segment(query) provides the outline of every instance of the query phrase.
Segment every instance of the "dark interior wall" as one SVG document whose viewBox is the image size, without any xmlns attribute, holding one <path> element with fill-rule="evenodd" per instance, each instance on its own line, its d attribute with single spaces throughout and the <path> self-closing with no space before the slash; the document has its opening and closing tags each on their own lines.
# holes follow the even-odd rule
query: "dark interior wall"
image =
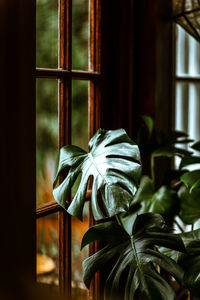
<svg viewBox="0 0 200 300">
<path fill-rule="evenodd" d="M 103 76 L 102 85 L 102 121 L 101 123 L 103 128 L 110 129 L 123 127 L 130 133 L 132 129 L 132 112 L 133 78 L 133 73 L 134 69 L 133 64 L 133 56 L 134 20 L 134 1 L 118 1 L 110 0 L 108 1 L 102 1 L 102 72 Z"/>
<path fill-rule="evenodd" d="M 162 123 L 161 127 L 169 126 L 170 119 L 168 107 L 171 100 L 170 96 L 171 86 L 171 28 L 170 16 L 171 10 L 171 2 L 162 0 L 128 1 L 111 1 L 103 1 L 102 32 L 102 60 L 103 70 L 102 107 L 102 123 L 105 128 L 113 128 L 124 127 L 134 139 L 138 129 L 138 119 L 140 114 L 146 114 L 156 118 L 156 124 L 158 128 Z"/>
<path fill-rule="evenodd" d="M 34 219 L 33 215 L 35 208 L 35 87 L 33 74 L 35 63 L 35 1 L 31 0 L 12 0 L 14 1 L 0 0 L 0 38 L 1 42 L 0 53 L 0 72 L 1 126 L 1 199 L 0 205 L 1 207 L 1 245 L 0 249 L 1 257 L 0 280 L 0 299 L 27 299 L 26 292 L 29 288 L 30 284 L 34 278 L 35 264 L 35 238 Z"/>
<path fill-rule="evenodd" d="M 157 35 L 156 44 L 157 53 L 156 58 L 156 83 L 155 87 L 156 91 L 155 96 L 155 105 L 156 125 L 157 129 L 168 132 L 172 129 L 172 112 L 173 86 L 173 76 L 174 68 L 173 63 L 174 59 L 173 38 L 173 24 L 171 20 L 172 10 L 172 1 L 158 0 L 158 9 L 157 20 L 158 24 L 156 32 Z"/>
<path fill-rule="evenodd" d="M 172 26 L 170 18 L 171 14 L 171 1 L 160 0 L 128 1 L 111 1 L 103 1 L 102 32 L 102 64 L 103 68 L 102 97 L 102 127 L 108 129 L 112 129 L 121 127 L 126 129 L 129 134 L 135 141 L 140 123 L 140 116 L 144 114 L 154 118 L 156 129 L 168 132 L 171 126 L 172 73 Z M 149 157 L 143 159 L 143 168 L 145 173 L 150 173 L 149 166 Z M 168 167 L 168 163 L 162 166 L 164 171 Z"/>
</svg>

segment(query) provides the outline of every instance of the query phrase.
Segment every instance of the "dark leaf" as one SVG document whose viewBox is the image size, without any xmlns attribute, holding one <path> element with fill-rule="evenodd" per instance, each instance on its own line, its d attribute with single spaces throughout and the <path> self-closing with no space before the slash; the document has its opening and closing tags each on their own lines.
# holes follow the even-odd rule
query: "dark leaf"
<svg viewBox="0 0 200 300">
<path fill-rule="evenodd" d="M 164 254 L 175 260 L 181 267 L 184 271 L 184 278 L 183 278 L 185 286 L 190 290 L 192 295 L 198 297 L 200 294 L 200 229 L 189 232 L 181 233 L 182 234 L 177 234 L 177 237 L 181 237 L 182 240 L 185 246 L 187 253 L 183 253 L 168 249 L 164 248 L 159 250 Z"/>
<path fill-rule="evenodd" d="M 180 156 L 192 154 L 192 152 L 190 151 L 185 150 L 181 148 L 166 146 L 167 147 L 162 147 L 157 149 L 152 153 L 153 157 L 167 157 Z"/>
<path fill-rule="evenodd" d="M 187 186 L 190 192 L 192 192 L 192 190 L 200 187 L 200 169 L 196 170 L 187 172 L 180 177 L 181 181 Z"/>
<path fill-rule="evenodd" d="M 199 141 L 195 143 L 190 147 L 193 148 L 195 150 L 200 151 L 200 141 Z"/>
<path fill-rule="evenodd" d="M 182 240 L 178 237 L 166 232 L 166 228 L 164 220 L 160 215 L 149 213 L 137 216 L 130 236 L 120 225 L 110 222 L 97 225 L 87 231 L 84 237 L 84 245 L 100 238 L 107 241 L 107 246 L 87 259 L 83 263 L 83 279 L 88 289 L 92 278 L 98 270 L 103 270 L 105 266 L 110 265 L 111 269 L 106 281 L 105 290 L 106 299 L 113 299 L 122 289 L 121 282 L 122 276 L 125 281 L 125 286 L 123 290 L 125 299 L 133 299 L 136 292 L 140 295 L 140 299 L 158 299 L 162 300 L 175 299 L 175 293 L 168 283 L 163 279 L 152 264 L 158 264 L 163 269 L 174 277 L 181 283 L 184 275 L 181 268 L 170 258 L 157 251 L 152 248 L 157 245 L 184 252 L 185 250 Z M 122 234 L 122 229 L 125 232 Z"/>
<path fill-rule="evenodd" d="M 66 209 L 66 198 L 75 182 L 79 174 L 81 174 L 81 179 L 79 187 L 67 211 L 74 216 L 82 220 L 82 214 L 84 203 L 86 199 L 86 193 L 89 179 L 92 175 L 93 179 L 91 201 L 91 205 L 94 218 L 99 219 L 112 216 L 129 209 L 130 203 L 137 188 L 141 173 L 140 153 L 137 145 L 131 140 L 123 129 L 108 131 L 99 129 L 88 144 L 90 153 L 88 153 L 76 146 L 64 146 L 61 150 L 59 165 L 57 175 L 54 184 L 54 188 L 59 176 L 65 168 L 69 169 L 67 176 L 63 182 L 58 187 L 54 189 L 53 193 L 56 201 Z M 97 199 L 97 192 L 100 191 L 104 207 L 105 215 L 99 205 Z"/>
<path fill-rule="evenodd" d="M 181 161 L 180 165 L 180 169 L 181 169 L 186 166 L 193 164 L 200 164 L 200 157 L 194 156 L 184 156 Z"/>
<path fill-rule="evenodd" d="M 192 224 L 198 220 L 199 218 L 200 220 L 200 189 L 192 189 L 194 190 L 190 193 L 188 189 L 185 185 L 182 185 L 178 192 L 178 195 L 180 199 L 180 211 L 179 215 L 182 220 L 185 224 Z"/>
<path fill-rule="evenodd" d="M 161 214 L 164 218 L 168 225 L 171 226 L 173 221 L 174 216 L 177 212 L 179 207 L 179 202 L 177 197 L 176 192 L 166 186 L 162 186 L 159 190 L 155 192 L 154 189 L 154 184 L 152 180 L 147 176 L 143 176 L 141 179 L 140 185 L 136 193 L 132 202 L 132 205 L 136 203 L 140 203 L 142 208 L 138 211 L 141 213 L 151 212 Z"/>
</svg>

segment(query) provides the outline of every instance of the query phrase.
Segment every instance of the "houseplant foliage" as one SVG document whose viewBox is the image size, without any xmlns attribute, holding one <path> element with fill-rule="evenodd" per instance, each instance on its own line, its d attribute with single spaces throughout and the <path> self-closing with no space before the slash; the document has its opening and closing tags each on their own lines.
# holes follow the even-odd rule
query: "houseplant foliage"
<svg viewBox="0 0 200 300">
<path fill-rule="evenodd" d="M 92 278 L 96 272 L 109 265 L 110 269 L 105 283 L 105 299 L 112 299 L 118 295 L 119 291 L 125 299 L 132 299 L 136 296 L 140 299 L 175 299 L 176 295 L 169 282 L 161 276 L 159 268 L 175 278 L 180 285 L 185 285 L 196 296 L 199 292 L 199 281 L 200 273 L 197 264 L 199 265 L 199 231 L 193 231 L 189 233 L 174 234 L 171 229 L 173 225 L 175 216 L 179 214 L 184 222 L 184 205 L 191 205 L 186 202 L 193 203 L 199 208 L 195 201 L 199 191 L 198 179 L 194 175 L 190 178 L 190 172 L 186 170 L 179 180 L 182 184 L 180 188 L 173 189 L 167 185 L 163 185 L 156 190 L 154 165 L 156 157 L 161 156 L 171 157 L 175 155 L 182 157 L 181 168 L 186 166 L 188 162 L 192 160 L 191 151 L 187 151 L 174 145 L 178 143 L 182 144 L 190 141 L 185 133 L 176 132 L 169 136 L 161 136 L 157 143 L 153 135 L 153 124 L 147 116 L 144 121 L 146 127 L 144 132 L 149 136 L 143 140 L 150 142 L 148 148 L 151 159 L 151 177 L 141 175 L 141 167 L 140 152 L 138 146 L 131 140 L 123 129 L 105 131 L 100 128 L 88 144 L 89 153 L 75 146 L 66 146 L 61 149 L 58 170 L 54 184 L 54 196 L 57 202 L 65 208 L 71 214 L 81 220 L 89 179 L 94 179 L 89 183 L 92 185 L 91 204 L 93 215 L 96 220 L 101 220 L 101 223 L 90 228 L 85 234 L 82 241 L 82 248 L 92 242 L 97 241 L 103 241 L 106 246 L 83 262 L 83 279 L 88 289 Z M 81 179 L 77 191 L 69 207 L 66 203 L 66 199 L 70 194 L 71 189 L 79 175 Z M 198 212 L 194 218 L 191 211 L 189 221 L 190 225 L 199 218 Z M 60 175 L 67 174 L 60 185 L 56 186 Z M 186 266 L 190 258 L 193 272 L 188 272 Z M 139 140 L 140 149 L 142 149 L 143 132 Z M 153 136 L 155 145 L 151 140 Z M 101 203 L 99 199 L 99 193 L 101 197 Z M 189 179 L 185 178 L 186 174 Z"/>
<path fill-rule="evenodd" d="M 66 146 L 61 149 L 58 171 L 54 183 L 54 188 L 59 176 L 65 169 L 69 168 L 68 175 L 61 185 L 54 189 L 54 196 L 57 202 L 66 208 L 66 198 L 80 173 L 81 179 L 79 187 L 73 200 L 67 211 L 77 218 L 82 219 L 82 214 L 89 178 L 93 176 L 91 204 L 93 215 L 96 220 L 107 217 L 111 217 L 123 211 L 128 211 L 132 198 L 137 188 L 141 174 L 141 170 L 140 153 L 137 145 L 131 140 L 123 129 L 112 131 L 107 131 L 99 129 L 90 141 L 88 145 L 89 149 L 89 153 L 76 146 Z M 105 214 L 101 209 L 97 200 L 97 192 L 100 191 L 104 206 Z"/>
</svg>

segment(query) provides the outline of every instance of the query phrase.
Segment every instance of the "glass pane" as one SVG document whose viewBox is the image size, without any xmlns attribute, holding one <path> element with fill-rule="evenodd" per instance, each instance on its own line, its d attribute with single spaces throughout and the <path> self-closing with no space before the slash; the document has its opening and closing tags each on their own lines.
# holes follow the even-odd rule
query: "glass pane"
<svg viewBox="0 0 200 300">
<path fill-rule="evenodd" d="M 57 80 L 51 79 L 37 79 L 36 96 L 37 97 L 36 102 L 36 200 L 37 206 L 43 204 L 50 202 L 54 200 L 52 193 L 52 185 L 56 170 L 58 153 L 58 97 L 58 84 Z"/>
<path fill-rule="evenodd" d="M 57 68 L 58 62 L 58 1 L 54 0 L 37 0 L 36 3 L 36 66 L 39 67 Z"/>
<path fill-rule="evenodd" d="M 88 11 L 89 1 L 87 0 L 72 0 L 72 69 L 83 70 L 87 70 L 88 68 L 88 44 L 89 30 L 88 15 Z"/>
<path fill-rule="evenodd" d="M 176 49 L 177 53 L 176 58 L 177 56 L 176 67 L 176 74 L 179 76 L 183 75 L 187 75 L 191 76 L 200 75 L 200 45 L 193 37 L 186 33 L 184 29 L 179 26 L 177 26 L 177 45 Z"/>
<path fill-rule="evenodd" d="M 176 91 L 175 114 L 175 130 L 183 131 L 189 134 L 189 137 L 195 140 L 200 140 L 200 84 L 188 83 L 177 83 L 176 87 Z M 180 158 L 176 158 L 175 164 L 178 169 L 180 161 Z M 187 145 L 177 145 L 186 149 L 187 149 Z M 195 165 L 195 168 L 200 166 Z"/>
<path fill-rule="evenodd" d="M 37 281 L 40 282 L 55 285 L 59 284 L 59 270 L 58 262 L 59 264 L 58 256 L 59 258 L 58 245 L 58 212 L 51 215 L 37 219 L 37 269 L 36 267 L 37 273 Z"/>
<path fill-rule="evenodd" d="M 89 137 L 88 130 L 88 81 L 83 81 L 73 80 L 72 83 L 72 144 L 76 145 L 88 151 L 88 135 Z"/>
<path fill-rule="evenodd" d="M 89 208 L 88 201 L 85 205 L 83 215 L 83 222 L 81 222 L 77 219 L 73 217 L 72 218 L 72 299 L 75 300 L 79 299 L 84 300 L 90 299 L 89 298 L 89 292 L 82 280 L 82 264 L 83 260 L 87 258 L 89 255 L 89 246 L 87 246 L 80 251 L 80 249 L 82 238 L 89 226 Z"/>
</svg>

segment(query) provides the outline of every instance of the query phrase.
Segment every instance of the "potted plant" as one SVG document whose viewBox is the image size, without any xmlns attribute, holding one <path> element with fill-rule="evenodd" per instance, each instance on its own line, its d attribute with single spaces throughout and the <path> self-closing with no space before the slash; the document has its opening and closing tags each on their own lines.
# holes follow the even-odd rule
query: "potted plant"
<svg viewBox="0 0 200 300">
<path fill-rule="evenodd" d="M 183 158 L 181 167 L 185 167 L 192 160 L 197 162 L 200 158 L 191 156 L 191 153 L 175 146 L 175 142 L 188 143 L 189 141 L 184 133 L 173 133 L 172 138 L 166 143 L 161 142 L 155 149 L 150 147 L 151 152 L 152 177 L 142 176 L 142 168 L 139 147 L 131 140 L 123 129 L 108 131 L 99 129 L 89 142 L 89 153 L 78 147 L 71 145 L 66 146 L 61 149 L 58 170 L 54 183 L 54 189 L 53 193 L 56 201 L 72 215 L 81 220 L 88 184 L 92 177 L 91 209 L 95 219 L 101 222 L 87 230 L 82 241 L 82 248 L 90 243 L 98 240 L 105 242 L 105 247 L 85 260 L 82 267 L 84 284 L 89 288 L 92 277 L 99 270 L 103 270 L 106 266 L 110 266 L 109 273 L 106 279 L 104 291 L 105 299 L 112 299 L 120 294 L 126 300 L 136 297 L 140 299 L 160 299 L 167 300 L 175 299 L 175 292 L 167 279 L 161 275 L 163 271 L 173 277 L 182 286 L 186 286 L 194 296 L 200 295 L 200 230 L 177 234 L 173 233 L 172 226 L 178 213 L 185 222 L 184 210 L 193 203 L 195 207 L 200 207 L 198 198 L 200 193 L 199 173 L 185 172 L 180 178 L 182 187 L 174 189 L 165 185 L 155 190 L 154 160 L 158 156 L 168 156 L 179 155 Z M 81 176 L 80 184 L 70 206 L 67 205 L 66 200 L 78 176 Z M 150 138 L 152 133 L 152 121 L 145 116 L 144 121 Z M 61 184 L 57 186 L 58 177 L 67 171 L 67 175 Z M 194 222 L 200 215 L 198 211 L 196 218 L 191 216 L 190 222 Z M 195 144 L 195 149 L 200 151 L 199 144 Z M 190 270 L 186 268 L 190 260 Z M 141 133 L 139 144 L 141 144 Z M 101 201 L 97 195 L 100 194 Z"/>
</svg>

